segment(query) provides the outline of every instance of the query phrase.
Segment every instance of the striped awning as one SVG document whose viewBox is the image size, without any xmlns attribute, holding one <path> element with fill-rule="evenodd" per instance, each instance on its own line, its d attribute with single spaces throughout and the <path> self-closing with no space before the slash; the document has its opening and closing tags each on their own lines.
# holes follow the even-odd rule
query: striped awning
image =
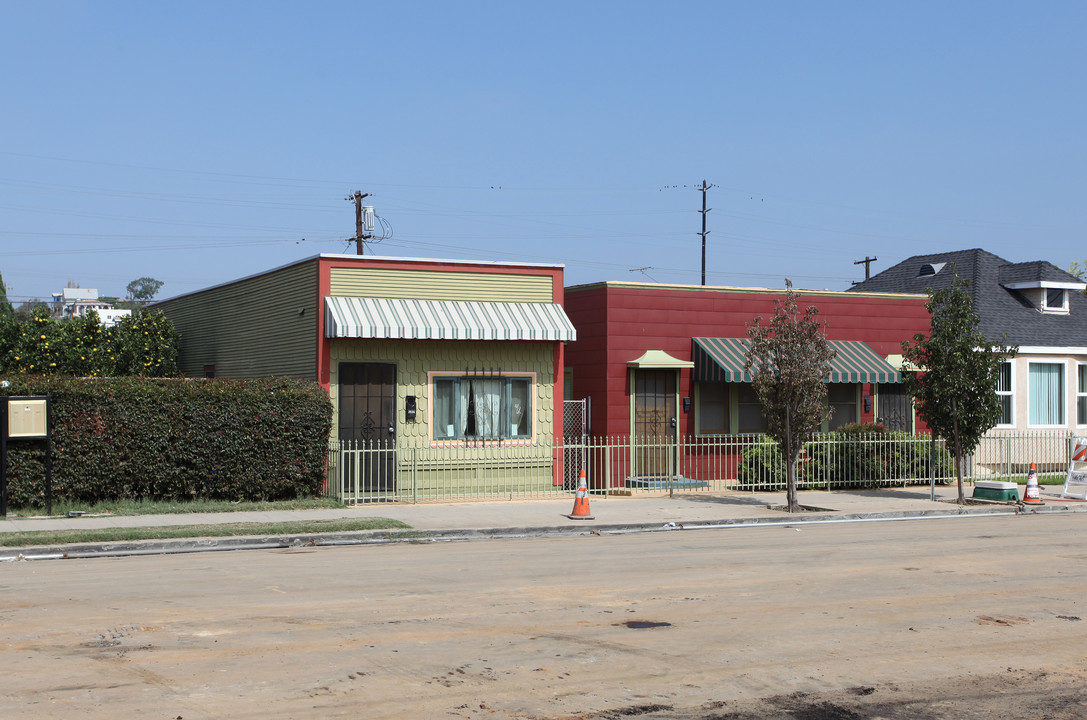
<svg viewBox="0 0 1087 720">
<path fill-rule="evenodd" d="M 692 357 L 694 364 L 694 379 L 703 382 L 752 382 L 751 374 L 745 371 L 744 366 L 749 340 L 745 338 L 697 338 L 693 339 Z M 900 383 L 900 372 L 863 341 L 827 341 L 836 354 L 829 366 L 826 383 Z"/>
<path fill-rule="evenodd" d="M 560 305 L 544 303 L 524 303 L 476 302 L 347 297 L 325 297 L 325 335 L 329 338 L 472 340 L 572 341 L 576 339 L 576 331 Z"/>
</svg>

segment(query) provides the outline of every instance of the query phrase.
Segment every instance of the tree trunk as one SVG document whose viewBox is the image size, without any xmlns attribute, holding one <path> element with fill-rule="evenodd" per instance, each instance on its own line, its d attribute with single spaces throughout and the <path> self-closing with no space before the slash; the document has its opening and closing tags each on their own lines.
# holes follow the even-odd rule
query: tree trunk
<svg viewBox="0 0 1087 720">
<path fill-rule="evenodd" d="M 790 457 L 787 471 L 787 504 L 789 513 L 798 512 L 800 508 L 798 501 L 796 472 L 798 461 L 798 457 Z"/>
<path fill-rule="evenodd" d="M 965 501 L 963 484 L 962 457 L 961 446 L 958 429 L 957 414 L 953 419 L 953 429 L 956 473 L 958 497 L 957 500 L 958 504 L 965 505 Z"/>
<path fill-rule="evenodd" d="M 799 511 L 799 507 L 797 493 L 797 485 L 796 472 L 799 450 L 794 441 L 791 431 L 790 421 L 791 417 L 791 408 L 787 407 L 785 418 L 785 434 L 788 442 L 787 451 L 788 466 L 787 467 L 787 506 L 790 513 Z"/>
</svg>

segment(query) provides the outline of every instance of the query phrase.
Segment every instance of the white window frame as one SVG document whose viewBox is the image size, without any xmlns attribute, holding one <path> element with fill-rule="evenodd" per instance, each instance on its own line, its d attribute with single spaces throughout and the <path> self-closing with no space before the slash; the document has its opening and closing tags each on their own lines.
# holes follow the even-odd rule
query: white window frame
<svg viewBox="0 0 1087 720">
<path fill-rule="evenodd" d="M 535 372 L 470 373 L 458 372 L 433 371 L 428 373 L 428 432 L 432 445 L 454 445 L 475 444 L 496 445 L 500 443 L 509 444 L 529 444 L 535 441 L 537 432 L 537 410 L 538 398 L 537 377 Z M 434 416 L 438 404 L 437 400 L 438 384 L 447 383 L 453 388 L 462 381 L 478 380 L 503 380 L 499 426 L 496 434 L 488 436 L 476 435 L 458 437 L 456 431 L 451 437 L 446 433 L 439 433 Z M 511 410 L 512 394 L 512 383 L 519 380 L 527 382 L 529 407 L 525 409 L 528 430 L 526 434 L 515 434 L 504 428 L 501 419 L 508 419 L 508 414 Z"/>
<path fill-rule="evenodd" d="M 1069 305 L 1068 290 L 1061 288 L 1047 288 L 1043 287 L 1041 294 L 1041 307 L 1043 312 L 1058 313 L 1067 313 L 1069 310 Z M 1049 293 L 1058 289 L 1061 293 L 1062 301 L 1060 305 L 1049 305 Z"/>
<path fill-rule="evenodd" d="M 1006 359 L 1001 362 L 1010 368 L 1009 377 L 1009 386 L 1008 390 L 1004 391 L 999 390 L 999 379 L 996 393 L 999 398 L 1008 397 L 1010 401 L 1010 423 L 997 423 L 996 427 L 1001 428 L 1014 428 L 1016 424 L 1016 408 L 1015 385 L 1016 365 L 1014 361 L 1010 359 Z"/>
<path fill-rule="evenodd" d="M 1068 413 L 1067 392 L 1068 394 L 1067 371 L 1067 363 L 1063 361 L 1029 361 L 1028 366 L 1027 393 L 1027 419 L 1029 428 L 1062 428 L 1067 427 Z M 1031 390 L 1030 385 L 1030 368 L 1036 365 L 1056 365 L 1061 367 L 1061 385 L 1060 392 L 1061 414 L 1061 421 L 1057 424 L 1036 424 L 1031 422 L 1030 402 L 1031 400 L 1030 394 Z"/>
<path fill-rule="evenodd" d="M 1083 427 L 1087 426 L 1087 422 L 1080 422 L 1080 418 L 1079 407 L 1081 403 L 1087 406 L 1087 383 L 1083 384 L 1080 383 L 1082 369 L 1087 368 L 1087 362 L 1077 362 L 1076 365 L 1076 420 L 1077 427 Z"/>
</svg>

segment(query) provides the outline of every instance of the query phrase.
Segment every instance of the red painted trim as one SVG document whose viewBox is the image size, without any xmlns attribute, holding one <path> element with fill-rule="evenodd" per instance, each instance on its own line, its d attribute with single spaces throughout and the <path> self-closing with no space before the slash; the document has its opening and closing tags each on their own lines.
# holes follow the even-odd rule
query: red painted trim
<svg viewBox="0 0 1087 720">
<path fill-rule="evenodd" d="M 317 330 L 316 375 L 318 383 L 329 393 L 330 391 L 331 340 L 325 336 L 325 323 L 324 298 L 330 294 L 330 270 L 331 264 L 328 259 L 318 257 L 317 272 L 317 282 L 315 303 L 317 315 Z"/>
<path fill-rule="evenodd" d="M 565 378 L 564 371 L 564 343 L 556 341 L 553 345 L 553 399 L 552 403 L 553 423 L 553 433 L 552 441 L 553 447 L 559 445 L 564 439 L 563 431 L 564 427 L 564 382 Z M 564 470 L 561 462 L 552 461 L 553 473 L 553 485 L 557 486 L 562 484 Z"/>
<path fill-rule="evenodd" d="M 360 256 L 357 260 L 353 258 L 320 258 L 327 268 L 378 267 L 385 269 L 430 270 L 452 272 L 475 272 L 492 274 L 541 275 L 552 277 L 554 296 L 560 298 L 552 302 L 561 302 L 563 271 L 562 267 L 529 267 L 514 265 L 477 264 L 470 262 L 415 261 L 400 259 L 388 259 L 371 256 Z"/>
</svg>

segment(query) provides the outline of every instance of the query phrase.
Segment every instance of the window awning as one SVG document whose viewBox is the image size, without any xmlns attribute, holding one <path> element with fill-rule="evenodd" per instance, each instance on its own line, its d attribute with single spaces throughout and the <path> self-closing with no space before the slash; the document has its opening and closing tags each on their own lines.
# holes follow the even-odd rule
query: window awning
<svg viewBox="0 0 1087 720">
<path fill-rule="evenodd" d="M 627 363 L 628 367 L 643 369 L 667 369 L 692 368 L 695 364 L 690 361 L 685 361 L 675 357 L 662 350 L 650 350 L 645 352 L 642 356 Z"/>
<path fill-rule="evenodd" d="M 749 342 L 747 338 L 696 338 L 693 339 L 694 380 L 702 382 L 752 382 L 751 374 L 743 369 Z M 827 341 L 837 356 L 829 363 L 827 383 L 900 383 L 900 372 L 863 341 Z"/>
<path fill-rule="evenodd" d="M 544 303 L 506 303 L 347 297 L 325 297 L 325 335 L 329 338 L 462 340 L 495 340 L 572 341 L 576 339 L 576 331 L 560 305 Z"/>
</svg>

